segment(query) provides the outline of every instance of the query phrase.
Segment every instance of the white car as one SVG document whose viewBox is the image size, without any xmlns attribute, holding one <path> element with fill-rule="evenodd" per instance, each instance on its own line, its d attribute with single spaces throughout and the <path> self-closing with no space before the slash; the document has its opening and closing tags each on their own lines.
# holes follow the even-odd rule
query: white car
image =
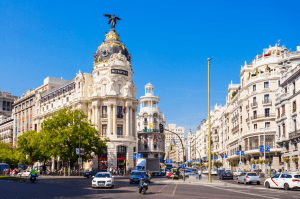
<svg viewBox="0 0 300 199">
<path fill-rule="evenodd" d="M 30 175 L 31 170 L 27 170 L 29 171 L 21 171 L 21 172 L 17 174 L 17 176 L 22 177 L 29 177 Z M 40 174 L 40 172 L 36 171 L 38 177 Z"/>
<path fill-rule="evenodd" d="M 242 183 L 246 184 L 257 183 L 257 185 L 260 185 L 261 181 L 260 177 L 255 173 L 253 172 L 246 172 L 248 173 L 243 173 L 237 177 L 237 183 Z"/>
<path fill-rule="evenodd" d="M 267 178 L 264 183 L 264 186 L 267 188 L 283 188 L 286 190 L 292 189 L 295 188 L 300 188 L 300 173 L 296 173 L 288 173 L 278 174 L 274 176 L 271 178 Z"/>
<path fill-rule="evenodd" d="M 114 176 L 110 176 L 112 175 L 108 172 L 101 172 L 97 173 L 93 178 L 92 183 L 92 188 L 101 187 L 107 187 L 114 188 Z"/>
<path fill-rule="evenodd" d="M 204 170 L 203 173 L 204 174 L 208 174 L 208 170 Z"/>
<path fill-rule="evenodd" d="M 242 171 L 237 170 L 233 172 L 234 177 L 235 176 L 238 176 L 242 174 Z"/>
<path fill-rule="evenodd" d="M 216 169 L 212 169 L 211 171 L 211 175 L 217 175 L 218 173 Z"/>
</svg>

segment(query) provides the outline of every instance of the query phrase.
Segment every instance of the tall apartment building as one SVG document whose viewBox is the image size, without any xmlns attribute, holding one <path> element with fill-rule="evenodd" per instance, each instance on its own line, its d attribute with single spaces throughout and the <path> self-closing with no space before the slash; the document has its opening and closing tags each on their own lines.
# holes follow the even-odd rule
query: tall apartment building
<svg viewBox="0 0 300 199">
<path fill-rule="evenodd" d="M 279 88 L 276 93 L 276 99 L 275 103 L 276 109 L 276 129 L 277 131 L 276 136 L 278 137 L 276 142 L 281 148 L 281 154 L 280 161 L 284 170 L 299 170 L 299 163 L 300 151 L 299 146 L 300 130 L 300 123 L 299 125 L 300 117 L 299 107 L 300 97 L 300 46 L 298 46 L 296 52 L 283 52 L 282 59 L 279 63 L 280 69 L 280 84 Z M 287 162 L 283 161 L 283 157 L 288 160 Z"/>
<path fill-rule="evenodd" d="M 185 142 L 184 144 L 185 138 L 185 136 L 184 127 L 176 127 L 176 124 L 170 124 L 167 126 L 165 126 L 165 129 L 168 130 L 170 130 L 168 131 L 164 131 L 165 135 L 165 152 L 166 160 L 169 156 L 170 148 L 170 144 L 175 145 L 182 148 L 182 145 L 183 144 L 185 148 Z M 182 144 L 181 143 L 181 142 L 177 135 L 174 134 L 169 132 L 170 131 L 172 131 L 173 132 L 177 134 L 178 134 L 181 139 L 183 143 Z M 181 156 L 179 153 L 179 158 L 182 157 L 182 152 L 183 152 L 181 148 L 180 150 L 181 152 Z M 182 158 L 179 160 L 176 161 L 178 162 L 182 161 Z"/>
<path fill-rule="evenodd" d="M 141 153 L 142 157 L 147 158 L 159 158 L 163 161 L 165 154 L 165 137 L 164 133 L 159 133 L 159 124 L 165 125 L 165 121 L 164 116 L 159 109 L 158 105 L 160 100 L 158 96 L 154 96 L 154 86 L 149 83 L 145 87 L 145 96 L 140 96 L 140 111 L 136 117 L 137 123 L 138 142 L 137 153 Z"/>
<path fill-rule="evenodd" d="M 223 167 L 227 169 L 232 169 L 231 163 L 239 161 L 240 157 L 237 153 L 240 144 L 245 155 L 241 157 L 242 163 L 241 169 L 252 169 L 252 160 L 258 160 L 271 159 L 272 168 L 277 169 L 282 169 L 282 145 L 287 146 L 288 140 L 284 138 L 282 132 L 279 137 L 279 131 L 286 128 L 282 122 L 286 116 L 279 117 L 277 120 L 275 115 L 279 113 L 278 109 L 286 111 L 286 107 L 282 109 L 283 104 L 288 103 L 279 104 L 278 99 L 282 97 L 292 96 L 290 93 L 286 94 L 284 89 L 280 94 L 275 94 L 278 89 L 291 82 L 291 87 L 286 89 L 292 93 L 294 83 L 290 81 L 294 76 L 288 78 L 286 82 L 282 85 L 282 79 L 283 70 L 287 70 L 287 76 L 291 76 L 291 71 L 295 72 L 296 63 L 295 60 L 299 53 L 290 53 L 285 46 L 281 46 L 277 45 L 264 49 L 262 55 L 258 55 L 252 62 L 241 67 L 240 76 L 240 84 L 229 84 L 227 92 L 226 103 L 224 106 L 215 106 L 214 110 L 211 110 L 211 127 L 212 155 L 215 161 L 223 162 Z M 208 141 L 206 123 L 201 125 L 190 140 L 201 152 L 201 158 L 204 162 L 208 155 L 207 153 Z M 266 153 L 266 157 L 264 157 L 264 153 L 260 152 L 260 146 L 265 144 L 270 146 L 270 153 Z M 257 164 L 257 169 L 269 168 L 263 164 Z M 289 107 L 293 107 L 291 101 Z M 287 155 L 291 156 L 290 151 Z M 289 121 L 290 126 L 293 124 Z M 291 60 L 292 56 L 294 60 Z"/>
<path fill-rule="evenodd" d="M 19 99 L 20 98 L 16 96 L 12 96 L 11 93 L 7 92 L 0 91 L 0 116 L 3 115 L 9 117 L 13 116 L 12 115 L 13 104 L 15 100 Z"/>
<path fill-rule="evenodd" d="M 3 143 L 12 143 L 13 141 L 13 119 L 4 115 L 0 115 L 0 142 Z"/>
</svg>

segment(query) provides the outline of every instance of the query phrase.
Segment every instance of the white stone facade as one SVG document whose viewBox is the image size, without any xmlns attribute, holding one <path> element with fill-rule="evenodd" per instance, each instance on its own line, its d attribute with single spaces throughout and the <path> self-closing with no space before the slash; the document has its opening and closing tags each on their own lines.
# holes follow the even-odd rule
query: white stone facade
<svg viewBox="0 0 300 199">
<path fill-rule="evenodd" d="M 5 115 L 0 115 L 0 142 L 3 143 L 13 143 L 13 119 L 11 117 L 3 116 Z"/>
</svg>

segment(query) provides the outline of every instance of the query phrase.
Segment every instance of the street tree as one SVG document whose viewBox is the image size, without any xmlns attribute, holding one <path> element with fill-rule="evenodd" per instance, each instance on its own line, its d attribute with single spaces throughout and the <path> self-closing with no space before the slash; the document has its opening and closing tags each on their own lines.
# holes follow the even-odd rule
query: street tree
<svg viewBox="0 0 300 199">
<path fill-rule="evenodd" d="M 19 162 L 20 162 L 20 156 L 21 156 L 19 152 L 11 145 L 13 144 L 5 143 L 0 143 L 0 162 L 6 163 L 13 167 L 17 167 Z"/>
<path fill-rule="evenodd" d="M 79 140 L 81 148 L 84 148 L 85 154 L 82 158 L 83 162 L 87 160 L 93 156 L 93 154 L 102 155 L 103 151 L 102 149 L 107 147 L 106 145 L 107 139 L 100 139 L 98 135 L 98 131 L 87 121 L 87 115 L 84 114 L 82 110 L 77 109 L 73 110 L 68 108 L 60 110 L 53 114 L 47 116 L 46 120 L 43 121 L 41 131 L 43 139 L 42 143 L 45 152 L 49 152 L 52 156 L 61 158 L 65 161 L 70 162 L 70 166 L 73 166 L 78 159 L 78 155 L 76 155 L 76 148 L 79 148 Z"/>
</svg>

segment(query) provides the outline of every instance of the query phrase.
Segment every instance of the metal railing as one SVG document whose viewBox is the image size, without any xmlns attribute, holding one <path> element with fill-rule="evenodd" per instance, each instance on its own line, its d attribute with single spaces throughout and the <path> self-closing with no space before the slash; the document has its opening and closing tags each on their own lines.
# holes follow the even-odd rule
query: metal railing
<svg viewBox="0 0 300 199">
<path fill-rule="evenodd" d="M 239 129 L 239 125 L 235 126 L 233 129 L 232 127 L 232 132 L 233 132 Z"/>
<path fill-rule="evenodd" d="M 246 105 L 246 109 L 249 109 L 249 105 Z"/>
<path fill-rule="evenodd" d="M 267 118 L 271 117 L 275 117 L 276 116 L 275 113 L 271 113 L 273 114 L 269 114 L 257 115 L 251 117 L 251 120 L 258 119 Z"/>
<path fill-rule="evenodd" d="M 125 138 L 125 135 L 117 135 L 117 138 Z"/>
<path fill-rule="evenodd" d="M 266 99 L 262 101 L 263 104 L 267 104 L 272 103 L 272 100 L 268 99 Z"/>
<path fill-rule="evenodd" d="M 253 102 L 252 104 L 251 102 L 251 107 L 253 107 L 257 106 L 257 102 Z"/>
<path fill-rule="evenodd" d="M 123 118 L 123 114 L 117 114 L 117 118 L 123 119 L 121 118 Z"/>
<path fill-rule="evenodd" d="M 298 130 L 296 130 L 290 133 L 289 134 L 289 139 L 299 138 L 300 136 L 300 129 Z"/>
<path fill-rule="evenodd" d="M 250 118 L 246 118 L 246 122 L 249 122 L 250 120 Z"/>
</svg>

